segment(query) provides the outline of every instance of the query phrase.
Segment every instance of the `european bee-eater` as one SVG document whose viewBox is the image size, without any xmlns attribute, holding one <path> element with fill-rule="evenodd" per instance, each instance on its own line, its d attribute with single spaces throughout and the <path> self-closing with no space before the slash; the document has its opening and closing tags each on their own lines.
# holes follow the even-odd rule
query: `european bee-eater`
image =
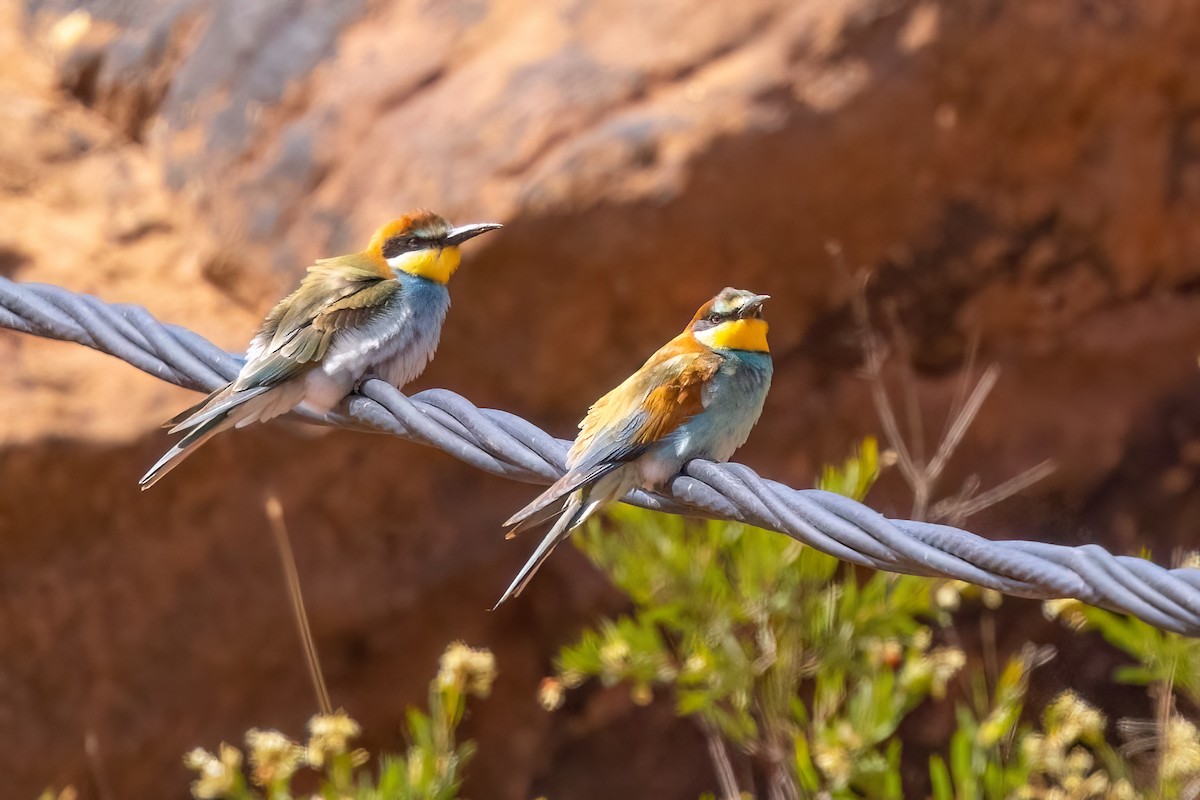
<svg viewBox="0 0 1200 800">
<path fill-rule="evenodd" d="M 744 443 L 760 415 L 771 380 L 772 366 L 762 305 L 769 297 L 727 287 L 700 308 L 684 331 L 650 357 L 641 368 L 591 407 L 568 454 L 566 475 L 504 524 L 514 526 L 509 535 L 559 514 L 558 519 L 496 605 L 520 593 L 556 545 L 607 503 L 619 500 L 632 488 L 657 489 L 669 481 L 693 458 L 726 461 Z M 560 512 L 554 505 L 566 498 Z"/>
<path fill-rule="evenodd" d="M 502 225 L 489 223 L 452 227 L 443 217 L 428 211 L 417 211 L 381 226 L 361 253 L 317 260 L 295 291 L 270 310 L 248 350 L 245 364 L 236 379 L 166 423 L 172 432 L 186 433 L 139 481 L 147 489 L 211 437 L 224 430 L 274 418 L 298 407 L 322 415 L 340 403 L 367 376 L 376 376 L 399 388 L 419 375 L 434 355 L 450 301 L 447 283 L 460 264 L 459 244 Z"/>
</svg>

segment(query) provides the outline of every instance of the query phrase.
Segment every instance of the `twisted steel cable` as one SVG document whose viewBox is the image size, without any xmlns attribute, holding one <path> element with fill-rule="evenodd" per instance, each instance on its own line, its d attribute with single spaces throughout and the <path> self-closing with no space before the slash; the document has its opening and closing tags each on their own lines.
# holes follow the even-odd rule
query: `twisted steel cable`
<svg viewBox="0 0 1200 800">
<path fill-rule="evenodd" d="M 890 520 L 850 498 L 818 490 L 797 490 L 761 477 L 743 465 L 693 461 L 670 485 L 670 497 L 635 491 L 626 500 L 647 508 L 739 521 L 778 531 L 843 560 L 881 570 L 925 576 L 955 578 L 1013 595 L 1038 599 L 1069 598 L 1134 615 L 1158 628 L 1192 636 L 1200 635 L 1200 569 L 1168 569 L 1139 558 L 1112 555 L 1097 545 L 1075 547 L 1020 540 L 993 541 L 951 526 L 906 520 Z M 0 277 L 0 326 L 39 336 L 81 343 L 119 358 L 160 379 L 188 388 L 211 391 L 236 376 L 242 361 L 189 330 L 161 323 L 142 307 L 112 304 L 50 285 L 16 283 Z M 385 432 L 445 451 L 476 468 L 515 480 L 547 485 L 562 475 L 569 442 L 554 438 L 526 420 L 502 410 L 479 409 L 459 395 L 437 388 L 408 397 L 381 380 L 368 380 L 347 403 L 344 411 L 318 420 L 327 424 Z"/>
</svg>

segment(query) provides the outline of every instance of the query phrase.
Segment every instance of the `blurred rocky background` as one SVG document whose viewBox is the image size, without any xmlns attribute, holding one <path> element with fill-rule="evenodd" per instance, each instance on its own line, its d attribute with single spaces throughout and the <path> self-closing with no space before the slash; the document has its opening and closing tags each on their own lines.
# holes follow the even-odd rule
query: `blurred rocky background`
<svg viewBox="0 0 1200 800">
<path fill-rule="evenodd" d="M 0 30 L 0 274 L 133 302 L 239 350 L 263 313 L 315 257 L 359 249 L 375 225 L 416 205 L 461 221 L 500 220 L 507 228 L 468 247 L 439 355 L 419 385 L 448 387 L 569 436 L 586 406 L 680 328 L 701 301 L 728 283 L 768 293 L 777 379 L 757 433 L 738 458 L 769 476 L 800 487 L 878 425 L 861 368 L 846 279 L 825 250 L 836 239 L 851 266 L 871 269 L 870 305 L 909 339 L 925 427 L 935 440 L 977 339 L 980 364 L 999 364 L 1001 379 L 941 483 L 950 494 L 973 474 L 989 486 L 1053 457 L 1057 473 L 969 522 L 980 534 L 1103 545 L 1168 561 L 1174 548 L 1194 545 L 1200 454 L 1200 16 L 1188 2 L 849 0 L 657 0 L 359 0 L 326 4 L 304 0 L 1 0 Z M 297 734 L 314 707 L 262 503 L 269 489 L 282 497 L 333 699 L 364 723 L 371 747 L 400 749 L 397 720 L 421 696 L 445 642 L 458 638 L 495 650 L 501 674 L 493 697 L 475 709 L 465 731 L 480 744 L 466 793 L 476 798 L 692 797 L 715 786 L 698 731 L 672 717 L 669 697 L 642 708 L 601 689 L 554 715 L 541 711 L 534 694 L 557 646 L 620 599 L 571 547 L 562 549 L 518 603 L 487 612 L 531 543 L 504 541 L 498 525 L 532 490 L 473 472 L 445 455 L 383 437 L 272 425 L 220 437 L 153 491 L 139 494 L 135 480 L 169 443 L 157 424 L 194 398 L 86 348 L 0 333 L 0 773 L 12 798 L 71 782 L 92 798 L 184 796 L 183 751 L 270 725 Z M 1076 638 L 1041 675 L 1046 691 L 1106 680 L 1113 663 L 1089 637 Z M 1062 638 L 1033 603 L 1010 600 L 1002 612 L 998 648 Z M 869 500 L 883 512 L 906 516 L 909 498 L 893 474 Z M 934 724 L 908 733 L 916 748 L 945 734 Z"/>
</svg>

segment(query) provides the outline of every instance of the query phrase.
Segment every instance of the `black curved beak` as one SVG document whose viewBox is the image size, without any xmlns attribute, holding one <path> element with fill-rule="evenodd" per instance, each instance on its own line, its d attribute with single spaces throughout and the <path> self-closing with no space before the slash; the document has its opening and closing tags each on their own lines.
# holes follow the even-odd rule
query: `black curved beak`
<svg viewBox="0 0 1200 800">
<path fill-rule="evenodd" d="M 500 223 L 478 223 L 460 226 L 453 228 L 447 235 L 444 241 L 444 246 L 456 246 L 474 237 L 486 232 L 499 229 L 503 227 Z"/>
</svg>

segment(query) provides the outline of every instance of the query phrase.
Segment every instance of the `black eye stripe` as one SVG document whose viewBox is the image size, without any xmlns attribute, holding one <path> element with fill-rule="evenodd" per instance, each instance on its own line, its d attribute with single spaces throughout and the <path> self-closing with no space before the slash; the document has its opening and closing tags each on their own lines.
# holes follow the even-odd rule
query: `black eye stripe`
<svg viewBox="0 0 1200 800">
<path fill-rule="evenodd" d="M 390 259 L 407 252 L 418 250 L 431 246 L 433 242 L 428 238 L 410 234 L 399 236 L 394 236 L 385 241 L 382 250 L 382 254 L 385 259 Z"/>
<path fill-rule="evenodd" d="M 749 314 L 743 315 L 740 309 L 725 313 L 712 311 L 700 317 L 694 324 L 693 329 L 699 331 L 715 327 L 726 322 L 735 321 L 739 319 L 763 319 L 762 308 L 756 308 Z"/>
<path fill-rule="evenodd" d="M 407 252 L 438 246 L 445 239 L 445 234 L 435 230 L 394 236 L 385 241 L 382 248 L 382 254 L 385 259 L 390 259 Z"/>
<path fill-rule="evenodd" d="M 732 316 L 715 312 L 711 312 L 703 316 L 694 323 L 693 329 L 697 331 L 706 330 L 717 326 L 732 319 Z"/>
<path fill-rule="evenodd" d="M 413 241 L 411 236 L 395 236 L 386 240 L 382 248 L 382 254 L 385 259 L 389 259 L 411 250 Z"/>
</svg>

